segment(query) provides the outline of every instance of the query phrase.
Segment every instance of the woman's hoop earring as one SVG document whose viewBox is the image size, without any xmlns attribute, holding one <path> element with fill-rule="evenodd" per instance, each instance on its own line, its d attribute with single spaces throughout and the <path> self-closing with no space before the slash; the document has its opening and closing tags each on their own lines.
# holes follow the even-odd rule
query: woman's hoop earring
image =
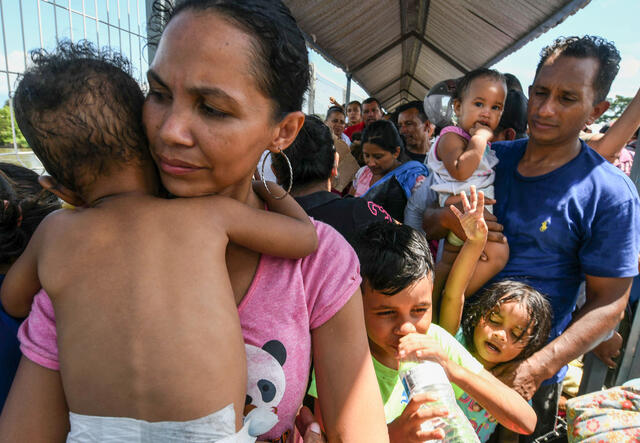
<svg viewBox="0 0 640 443">
<path fill-rule="evenodd" d="M 293 182 L 293 175 L 292 166 L 287 156 L 282 152 L 281 148 L 278 148 L 278 153 L 283 156 L 287 164 L 289 172 L 289 185 L 287 190 L 286 190 L 284 195 L 280 196 L 275 196 L 269 188 L 265 179 L 264 170 L 266 158 L 272 153 L 265 155 L 262 161 L 260 173 L 262 182 L 267 191 L 274 199 L 279 200 L 284 198 L 291 191 Z"/>
</svg>

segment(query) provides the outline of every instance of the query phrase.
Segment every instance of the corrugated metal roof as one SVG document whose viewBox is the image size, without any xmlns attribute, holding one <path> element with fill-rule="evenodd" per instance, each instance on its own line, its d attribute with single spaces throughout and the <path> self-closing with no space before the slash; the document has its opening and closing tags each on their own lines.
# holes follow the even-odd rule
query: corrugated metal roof
<svg viewBox="0 0 640 443">
<path fill-rule="evenodd" d="M 329 60 L 351 74 L 372 96 L 376 96 L 385 108 L 390 109 L 403 102 L 423 98 L 428 89 L 441 80 L 458 77 L 477 67 L 490 66 L 562 21 L 567 17 L 588 4 L 590 0 L 365 0 L 354 1 L 333 0 L 285 0 L 306 35 L 310 44 Z"/>
</svg>

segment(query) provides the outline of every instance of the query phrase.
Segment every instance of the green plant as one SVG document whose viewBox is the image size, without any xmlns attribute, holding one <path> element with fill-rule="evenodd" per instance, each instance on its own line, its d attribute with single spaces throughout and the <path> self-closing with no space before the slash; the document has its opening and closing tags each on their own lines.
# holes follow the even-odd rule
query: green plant
<svg viewBox="0 0 640 443">
<path fill-rule="evenodd" d="M 8 99 L 2 108 L 0 108 L 0 146 L 5 147 L 13 147 L 13 135 L 11 123 L 11 111 Z M 28 144 L 14 120 L 16 142 L 19 148 L 29 148 Z"/>
<path fill-rule="evenodd" d="M 610 102 L 610 106 L 608 110 L 595 122 L 597 123 L 606 123 L 619 118 L 632 100 L 632 97 L 628 97 L 617 95 L 614 99 L 610 98 L 607 100 Z"/>
</svg>

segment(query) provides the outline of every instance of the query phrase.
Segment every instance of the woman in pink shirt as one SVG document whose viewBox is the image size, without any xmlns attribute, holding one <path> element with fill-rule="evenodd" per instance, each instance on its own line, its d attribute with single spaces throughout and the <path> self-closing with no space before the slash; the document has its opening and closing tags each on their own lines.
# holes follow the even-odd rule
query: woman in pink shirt
<svg viewBox="0 0 640 443">
<path fill-rule="evenodd" d="M 277 154 L 294 140 L 304 121 L 300 105 L 309 80 L 307 52 L 303 37 L 285 4 L 268 0 L 187 0 L 165 15 L 167 22 L 148 74 L 149 92 L 142 115 L 152 155 L 166 190 L 182 198 L 220 193 L 258 208 L 265 205 L 251 189 L 251 178 L 264 149 Z M 319 246 L 315 253 L 297 261 L 261 255 L 230 243 L 225 256 L 239 312 L 247 354 L 248 370 L 246 413 L 255 408 L 266 408 L 278 414 L 278 424 L 260 439 L 284 443 L 293 432 L 295 415 L 302 402 L 313 355 L 324 424 L 330 440 L 353 441 L 388 441 L 381 400 L 369 354 L 364 324 L 358 260 L 344 239 L 329 226 L 317 223 Z M 54 313 L 47 295 L 41 292 L 36 298 L 31 313 L 20 334 L 24 356 L 0 424 L 0 441 L 53 441 L 66 436 L 67 415 L 59 379 Z M 156 1 L 156 11 L 169 2 Z M 167 336 L 171 336 L 171 325 L 167 325 Z"/>
</svg>

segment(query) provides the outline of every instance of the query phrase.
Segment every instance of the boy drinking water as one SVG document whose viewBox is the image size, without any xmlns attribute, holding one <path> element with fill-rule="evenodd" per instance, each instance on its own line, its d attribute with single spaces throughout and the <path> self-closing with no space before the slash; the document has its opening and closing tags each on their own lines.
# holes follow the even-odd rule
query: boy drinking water
<svg viewBox="0 0 640 443">
<path fill-rule="evenodd" d="M 42 287 L 52 299 L 57 320 L 62 382 L 70 412 L 70 441 L 100 441 L 116 436 L 123 441 L 136 441 L 143 435 L 152 441 L 244 441 L 233 435 L 240 426 L 247 382 L 246 359 L 237 310 L 225 262 L 225 249 L 230 241 L 267 254 L 293 258 L 305 256 L 316 249 L 315 229 L 302 209 L 289 197 L 278 202 L 259 189 L 271 209 L 293 215 L 295 219 L 255 209 L 220 196 L 168 200 L 157 197 L 159 185 L 141 124 L 143 93 L 127 72 L 128 64 L 122 57 L 97 52 L 88 44 L 63 44 L 54 53 L 34 54 L 34 65 L 24 73 L 15 95 L 16 117 L 26 139 L 53 178 L 52 191 L 79 209 L 56 211 L 42 222 L 22 256 L 15 262 L 3 283 L 1 297 L 6 311 L 15 316 L 27 316 L 34 294 Z"/>
<path fill-rule="evenodd" d="M 431 323 L 432 315 L 433 263 L 428 244 L 419 232 L 405 225 L 377 223 L 370 226 L 364 231 L 357 249 L 361 267 L 365 320 L 373 362 L 382 396 L 391 442 L 418 442 L 445 437 L 442 430 L 422 431 L 420 425 L 429 418 L 446 415 L 446 411 L 433 411 L 428 409 L 429 394 L 408 400 L 398 375 L 399 361 L 404 358 L 435 361 L 443 367 L 454 389 L 457 400 L 466 392 L 506 427 L 520 433 L 529 433 L 533 431 L 536 421 L 535 413 L 523 398 L 492 375 L 453 337 L 440 327 Z"/>
</svg>

